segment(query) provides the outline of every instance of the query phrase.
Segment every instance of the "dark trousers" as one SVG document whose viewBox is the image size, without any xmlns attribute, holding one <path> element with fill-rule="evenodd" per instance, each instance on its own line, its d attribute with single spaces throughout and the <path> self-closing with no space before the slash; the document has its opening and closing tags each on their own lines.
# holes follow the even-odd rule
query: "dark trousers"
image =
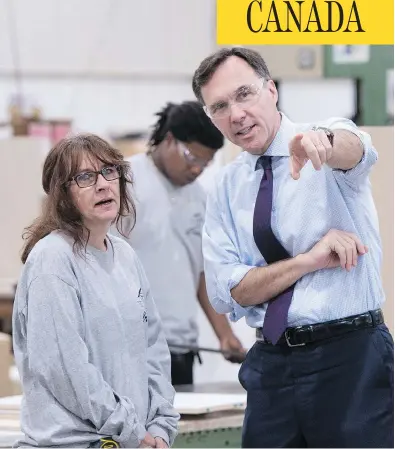
<svg viewBox="0 0 395 449">
<path fill-rule="evenodd" d="M 194 352 L 189 352 L 185 354 L 181 354 L 171 353 L 171 369 L 172 385 L 193 385 L 193 366 L 194 362 L 195 354 Z"/>
<path fill-rule="evenodd" d="M 301 347 L 275 346 L 257 342 L 248 353 L 239 373 L 240 382 L 247 392 L 247 407 L 243 426 L 242 447 L 313 447 L 317 448 L 330 447 L 342 448 L 357 447 L 394 447 L 394 437 L 393 340 L 386 326 L 382 324 L 374 328 L 366 328 Z"/>
</svg>

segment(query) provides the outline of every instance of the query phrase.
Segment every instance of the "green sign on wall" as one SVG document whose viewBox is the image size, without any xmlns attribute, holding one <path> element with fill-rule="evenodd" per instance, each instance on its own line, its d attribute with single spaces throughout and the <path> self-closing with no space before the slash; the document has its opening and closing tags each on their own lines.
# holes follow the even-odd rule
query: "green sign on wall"
<svg viewBox="0 0 395 449">
<path fill-rule="evenodd" d="M 359 106 L 360 112 L 357 125 L 370 126 L 393 125 L 393 117 L 387 113 L 387 72 L 394 69 L 394 49 L 392 45 L 371 45 L 367 50 L 368 57 L 363 56 L 356 54 L 354 59 L 351 53 L 353 49 L 350 49 L 349 62 L 347 62 L 347 55 L 343 58 L 338 56 L 338 53 L 334 46 L 324 46 L 324 52 L 325 56 L 324 63 L 324 76 L 329 78 L 333 77 L 352 78 L 359 80 Z"/>
</svg>

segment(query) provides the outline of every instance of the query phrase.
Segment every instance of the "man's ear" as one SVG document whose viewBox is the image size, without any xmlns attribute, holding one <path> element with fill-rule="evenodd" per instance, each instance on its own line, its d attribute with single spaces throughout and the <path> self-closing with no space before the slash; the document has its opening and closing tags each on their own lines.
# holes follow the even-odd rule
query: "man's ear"
<svg viewBox="0 0 395 449">
<path fill-rule="evenodd" d="M 270 93 L 277 104 L 278 100 L 278 92 L 275 84 L 273 80 L 272 81 L 271 79 L 267 81 L 267 88 Z"/>
</svg>

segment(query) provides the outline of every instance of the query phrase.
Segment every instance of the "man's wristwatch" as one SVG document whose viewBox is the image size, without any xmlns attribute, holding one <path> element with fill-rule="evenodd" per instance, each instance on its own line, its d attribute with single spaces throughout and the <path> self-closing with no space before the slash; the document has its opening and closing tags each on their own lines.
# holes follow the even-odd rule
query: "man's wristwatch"
<svg viewBox="0 0 395 449">
<path fill-rule="evenodd" d="M 333 130 L 332 132 L 329 128 L 321 127 L 317 127 L 315 126 L 311 129 L 314 131 L 324 131 L 332 147 L 333 147 L 334 139 L 334 135 Z"/>
</svg>

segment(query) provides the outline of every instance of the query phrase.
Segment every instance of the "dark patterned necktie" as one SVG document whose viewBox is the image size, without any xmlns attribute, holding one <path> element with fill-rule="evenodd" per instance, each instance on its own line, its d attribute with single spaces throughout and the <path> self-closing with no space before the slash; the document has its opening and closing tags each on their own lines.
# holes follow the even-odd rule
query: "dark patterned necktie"
<svg viewBox="0 0 395 449">
<path fill-rule="evenodd" d="M 253 224 L 253 233 L 256 244 L 267 264 L 269 264 L 289 258 L 290 256 L 274 235 L 271 226 L 271 220 L 273 189 L 273 176 L 270 156 L 261 156 L 257 162 L 257 169 L 262 168 L 264 171 L 261 182 L 255 205 Z M 285 330 L 287 326 L 288 311 L 291 303 L 293 292 L 293 285 L 276 297 L 269 301 L 266 311 L 262 330 L 264 337 L 275 345 Z"/>
</svg>

